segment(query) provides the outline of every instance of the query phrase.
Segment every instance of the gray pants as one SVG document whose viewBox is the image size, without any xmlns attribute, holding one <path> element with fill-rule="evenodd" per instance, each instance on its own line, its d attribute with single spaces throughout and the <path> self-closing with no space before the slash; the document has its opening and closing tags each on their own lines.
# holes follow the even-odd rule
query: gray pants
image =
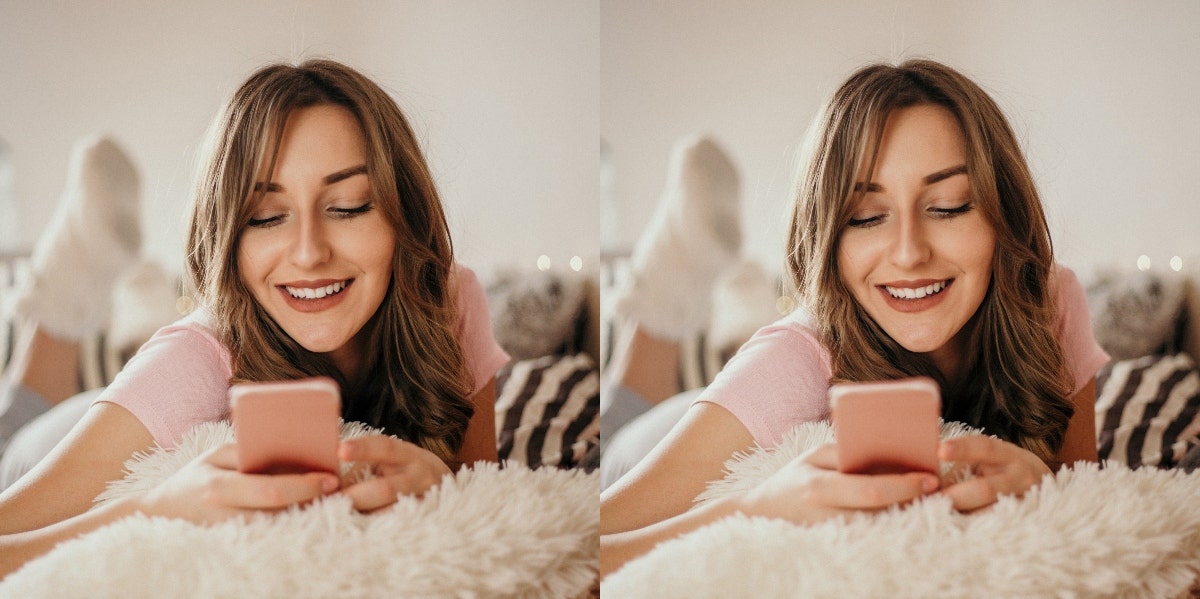
<svg viewBox="0 0 1200 599">
<path fill-rule="evenodd" d="M 678 394 L 656 405 L 649 403 L 638 394 L 623 386 L 614 385 L 602 399 L 601 426 L 601 490 L 605 489 L 627 473 L 653 449 L 679 421 L 703 388 L 695 389 Z"/>
<path fill-rule="evenodd" d="M 102 389 L 96 389 L 79 394 L 53 406 L 35 392 L 20 384 L 6 384 L 0 391 L 0 436 L 0 492 L 8 488 L 44 458 L 67 434 L 79 421 Z"/>
</svg>

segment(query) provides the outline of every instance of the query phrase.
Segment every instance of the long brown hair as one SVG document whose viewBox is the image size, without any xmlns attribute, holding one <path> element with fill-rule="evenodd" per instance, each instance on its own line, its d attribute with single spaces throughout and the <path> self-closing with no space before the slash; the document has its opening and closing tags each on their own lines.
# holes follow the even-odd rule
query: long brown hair
<svg viewBox="0 0 1200 599">
<path fill-rule="evenodd" d="M 858 70 L 833 95 L 812 131 L 800 177 L 790 228 L 787 265 L 800 298 L 832 356 L 833 382 L 893 379 L 916 375 L 931 376 L 942 385 L 944 418 L 979 426 L 1048 460 L 1058 452 L 1073 410 L 1065 361 L 1053 330 L 1057 308 L 1053 279 L 1054 262 L 1052 245 L 1041 202 L 1016 138 L 997 104 L 974 82 L 951 68 L 931 60 L 911 60 L 897 66 L 876 64 Z M 838 275 L 837 250 L 841 234 L 864 190 L 855 191 L 855 181 L 860 172 L 872 172 L 886 119 L 894 110 L 917 105 L 943 106 L 956 117 L 966 141 L 967 169 L 974 202 L 997 233 L 990 287 L 974 317 L 967 324 L 963 377 L 950 382 L 926 357 L 910 352 L 891 339 L 855 300 Z"/>
<path fill-rule="evenodd" d="M 316 375 L 330 376 L 341 383 L 344 418 L 369 423 L 417 444 L 448 460 L 458 451 L 473 411 L 463 355 L 454 333 L 456 315 L 453 249 L 441 202 L 415 136 L 398 106 L 377 84 L 349 67 L 329 60 L 311 60 L 297 66 L 278 64 L 259 69 L 234 93 L 210 133 L 208 157 L 196 188 L 188 234 L 187 273 L 204 306 L 209 310 L 232 357 L 233 382 L 293 379 Z M 326 104 L 344 107 L 356 117 L 366 142 L 367 171 L 375 204 L 397 233 L 391 284 L 377 312 L 365 326 L 367 352 L 357 380 L 348 380 L 327 358 L 302 348 L 273 321 L 242 282 L 236 257 L 240 236 L 263 190 L 255 191 L 255 182 L 261 172 L 272 172 L 285 122 L 293 110 Z"/>
</svg>

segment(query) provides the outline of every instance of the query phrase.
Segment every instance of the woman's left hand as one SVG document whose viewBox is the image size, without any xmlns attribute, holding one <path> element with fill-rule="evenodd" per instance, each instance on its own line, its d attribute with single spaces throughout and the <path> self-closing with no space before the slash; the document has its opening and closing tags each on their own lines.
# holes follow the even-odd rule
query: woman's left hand
<svg viewBox="0 0 1200 599">
<path fill-rule="evenodd" d="M 975 478 L 944 487 L 941 493 L 951 498 L 953 505 L 957 510 L 966 512 L 990 506 L 995 503 L 1000 495 L 1022 495 L 1041 480 L 1044 475 L 1052 473 L 1050 468 L 1031 452 L 1011 443 L 983 435 L 974 435 L 943 441 L 939 449 L 939 460 L 970 466 Z"/>
<path fill-rule="evenodd" d="M 359 512 L 375 510 L 395 503 L 399 494 L 423 495 L 427 490 L 439 483 L 444 475 L 451 474 L 450 468 L 433 453 L 416 445 L 386 435 L 376 434 L 343 441 L 339 448 L 339 459 L 358 463 L 370 468 L 376 478 L 343 487 L 340 493 L 351 498 L 354 506 Z"/>
</svg>

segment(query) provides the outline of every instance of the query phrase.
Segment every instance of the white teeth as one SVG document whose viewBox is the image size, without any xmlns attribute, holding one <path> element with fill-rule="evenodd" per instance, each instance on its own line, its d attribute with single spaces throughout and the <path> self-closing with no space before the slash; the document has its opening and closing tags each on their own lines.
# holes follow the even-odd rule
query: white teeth
<svg viewBox="0 0 1200 599">
<path fill-rule="evenodd" d="M 304 288 L 285 286 L 285 288 L 291 296 L 300 299 L 317 299 L 338 293 L 347 286 L 348 281 L 342 281 L 319 288 Z"/>
<path fill-rule="evenodd" d="M 918 288 L 904 288 L 885 286 L 885 288 L 890 295 L 899 299 L 918 299 L 935 294 L 943 290 L 948 284 L 945 280 Z"/>
</svg>

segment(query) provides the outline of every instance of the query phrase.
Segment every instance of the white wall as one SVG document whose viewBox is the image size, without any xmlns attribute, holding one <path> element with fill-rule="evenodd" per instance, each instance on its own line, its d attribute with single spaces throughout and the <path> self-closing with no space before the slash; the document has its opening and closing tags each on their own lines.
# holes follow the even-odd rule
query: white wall
<svg viewBox="0 0 1200 599">
<path fill-rule="evenodd" d="M 445 201 L 460 260 L 477 267 L 518 263 L 531 266 L 543 252 L 560 264 L 576 254 L 591 259 L 597 254 L 598 68 L 598 16 L 595 2 L 479 1 L 340 2 L 336 1 L 246 2 L 235 0 L 172 2 L 141 0 L 98 2 L 0 0 L 0 137 L 7 141 L 13 154 L 19 240 L 0 239 L 0 246 L 30 247 L 46 223 L 61 192 L 70 144 L 93 130 L 111 132 L 132 152 L 143 176 L 146 253 L 175 268 L 182 258 L 183 223 L 199 140 L 227 94 L 252 71 L 266 62 L 324 56 L 343 60 L 375 78 L 396 97 L 421 136 Z"/>
<path fill-rule="evenodd" d="M 1098 264 L 1133 265 L 1138 255 L 1148 254 L 1157 267 L 1179 254 L 1194 266 L 1200 259 L 1200 194 L 1195 185 L 1200 146 L 1200 4 L 1188 1 L 1143 2 L 1039 1 L 750 2 L 605 0 L 601 6 L 601 134 L 612 148 L 613 198 L 621 220 L 616 245 L 629 247 L 646 221 L 663 187 L 668 152 L 673 139 L 692 131 L 708 131 L 727 147 L 743 174 L 743 222 L 747 254 L 775 268 L 782 264 L 784 229 L 797 143 L 825 97 L 854 69 L 869 61 L 928 56 L 965 71 L 994 95 L 1021 136 L 1046 204 L 1060 260 L 1084 270 Z"/>
</svg>

